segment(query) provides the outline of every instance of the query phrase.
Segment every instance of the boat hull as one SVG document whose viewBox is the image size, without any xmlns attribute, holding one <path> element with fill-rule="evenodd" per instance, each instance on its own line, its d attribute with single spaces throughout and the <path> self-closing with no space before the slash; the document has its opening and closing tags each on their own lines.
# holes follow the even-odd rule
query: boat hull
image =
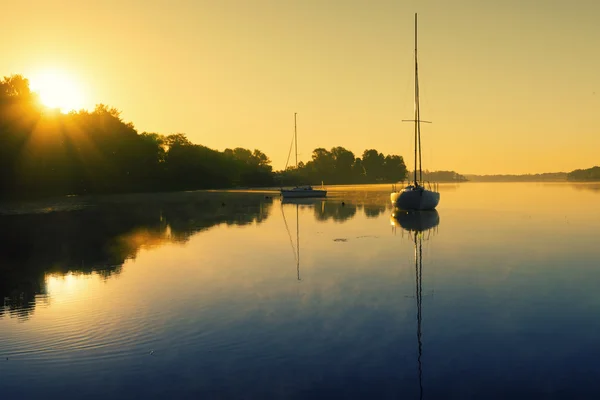
<svg viewBox="0 0 600 400">
<path fill-rule="evenodd" d="M 327 191 L 325 190 L 281 190 L 281 194 L 283 198 L 321 198 L 326 197 Z"/>
<path fill-rule="evenodd" d="M 406 189 L 402 191 L 391 193 L 391 202 L 396 207 L 403 210 L 434 210 L 438 205 L 440 198 L 440 194 L 423 188 L 416 189 Z"/>
</svg>

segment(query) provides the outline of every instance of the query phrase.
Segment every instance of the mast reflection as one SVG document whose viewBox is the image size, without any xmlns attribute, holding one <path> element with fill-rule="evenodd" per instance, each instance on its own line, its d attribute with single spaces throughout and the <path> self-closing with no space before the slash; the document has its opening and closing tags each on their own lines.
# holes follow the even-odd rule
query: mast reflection
<svg viewBox="0 0 600 400">
<path fill-rule="evenodd" d="M 299 208 L 300 204 L 309 205 L 314 205 L 315 203 L 309 200 L 313 199 L 282 199 L 281 204 L 281 210 L 284 222 L 294 256 L 296 262 L 297 276 L 297 280 L 300 281 L 300 259 L 299 236 Z M 295 204 L 296 212 L 296 245 L 294 245 L 292 237 L 287 221 L 284 210 L 284 204 Z"/>
<path fill-rule="evenodd" d="M 427 211 L 407 211 L 395 209 L 391 215 L 391 223 L 395 232 L 399 226 L 404 234 L 406 231 L 414 243 L 415 277 L 415 293 L 417 313 L 418 372 L 419 386 L 419 398 L 423 399 L 423 388 L 422 377 L 423 373 L 422 364 L 422 352 L 423 348 L 422 339 L 422 273 L 423 269 L 422 260 L 422 242 L 429 239 L 431 235 L 436 233 L 440 220 L 437 210 Z"/>
</svg>

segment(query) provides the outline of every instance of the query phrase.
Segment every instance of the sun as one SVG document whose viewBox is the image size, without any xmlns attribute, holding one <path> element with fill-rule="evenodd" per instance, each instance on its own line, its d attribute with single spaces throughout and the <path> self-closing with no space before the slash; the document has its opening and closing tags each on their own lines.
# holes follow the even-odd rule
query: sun
<svg viewBox="0 0 600 400">
<path fill-rule="evenodd" d="M 64 113 L 74 110 L 79 110 L 83 108 L 84 98 L 80 86 L 76 84 L 76 80 L 70 75 L 62 71 L 48 70 L 39 73 L 31 77 L 30 81 L 32 91 L 38 93 L 42 104 L 48 108 L 57 109 Z"/>
</svg>

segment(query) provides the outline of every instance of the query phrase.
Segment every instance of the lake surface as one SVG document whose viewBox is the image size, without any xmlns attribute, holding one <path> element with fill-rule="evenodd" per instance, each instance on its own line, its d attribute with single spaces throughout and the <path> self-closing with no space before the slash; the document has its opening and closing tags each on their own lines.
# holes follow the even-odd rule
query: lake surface
<svg viewBox="0 0 600 400">
<path fill-rule="evenodd" d="M 268 193 L 205 192 L 89 197 L 0 205 L 0 339 L 0 395 L 1 399 L 46 398 L 285 398 L 400 398 L 404 399 L 499 398 L 600 399 L 600 188 L 599 184 L 469 183 L 441 186 L 441 201 L 437 212 L 407 214 L 391 209 L 388 185 L 331 187 L 327 199 L 286 203 Z"/>
</svg>

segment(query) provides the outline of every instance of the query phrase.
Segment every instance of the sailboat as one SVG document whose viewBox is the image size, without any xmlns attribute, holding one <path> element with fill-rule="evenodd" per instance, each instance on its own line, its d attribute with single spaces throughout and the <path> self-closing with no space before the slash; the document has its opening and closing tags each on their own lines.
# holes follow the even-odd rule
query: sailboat
<svg viewBox="0 0 600 400">
<path fill-rule="evenodd" d="M 422 176 L 421 153 L 421 145 L 420 122 L 429 123 L 431 121 L 422 121 L 420 118 L 419 95 L 418 72 L 417 47 L 417 15 L 415 12 L 415 48 L 414 52 L 415 58 L 415 108 L 415 115 L 413 120 L 403 120 L 403 122 L 414 122 L 415 126 L 415 142 L 414 155 L 415 153 L 413 176 L 413 182 L 399 191 L 393 190 L 391 194 L 391 202 L 398 208 L 406 210 L 432 210 L 436 208 L 440 199 L 440 195 L 435 186 L 427 188 L 425 188 Z M 418 165 L 418 175 L 417 172 L 417 163 Z"/>
<path fill-rule="evenodd" d="M 315 189 L 310 185 L 305 185 L 301 186 L 297 186 L 291 189 L 281 189 L 281 196 L 284 198 L 311 198 L 326 197 L 327 190 L 323 189 Z M 294 143 L 295 153 L 296 169 L 298 168 L 297 135 L 297 113 L 294 113 Z"/>
</svg>

